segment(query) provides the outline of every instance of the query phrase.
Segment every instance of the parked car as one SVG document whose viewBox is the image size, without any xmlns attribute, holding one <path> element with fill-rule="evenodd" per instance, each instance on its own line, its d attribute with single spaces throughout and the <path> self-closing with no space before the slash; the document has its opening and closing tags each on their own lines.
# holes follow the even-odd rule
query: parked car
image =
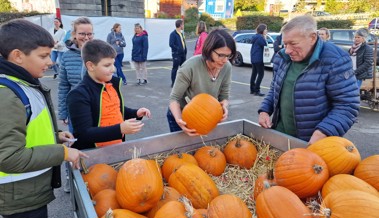
<svg viewBox="0 0 379 218">
<path fill-rule="evenodd" d="M 320 16 L 329 16 L 332 14 L 322 11 L 310 11 L 305 14 L 310 15 L 317 17 Z"/>
<path fill-rule="evenodd" d="M 329 41 L 335 44 L 340 47 L 344 50 L 348 52 L 352 45 L 353 44 L 354 36 L 356 30 L 346 29 L 330 29 L 330 39 Z M 374 34 L 369 34 L 369 35 L 367 39 L 367 43 L 373 47 L 376 37 Z M 377 46 L 377 50 L 376 65 L 379 65 L 379 46 Z"/>
<path fill-rule="evenodd" d="M 379 17 L 377 18 L 375 18 L 371 20 L 368 26 L 368 29 L 379 29 Z"/>
<path fill-rule="evenodd" d="M 244 33 L 239 33 L 234 36 L 235 41 L 236 43 L 236 47 L 237 51 L 235 59 L 232 60 L 232 64 L 236 66 L 241 66 L 244 64 L 251 64 L 250 55 L 251 45 L 252 47 L 252 41 L 251 43 L 252 37 L 257 33 L 242 32 Z M 276 38 L 276 37 L 280 35 L 280 33 L 268 33 L 267 36 L 267 41 L 270 52 L 270 55 L 271 59 L 274 54 L 273 44 Z M 272 67 L 271 63 L 265 65 L 268 67 Z"/>
</svg>

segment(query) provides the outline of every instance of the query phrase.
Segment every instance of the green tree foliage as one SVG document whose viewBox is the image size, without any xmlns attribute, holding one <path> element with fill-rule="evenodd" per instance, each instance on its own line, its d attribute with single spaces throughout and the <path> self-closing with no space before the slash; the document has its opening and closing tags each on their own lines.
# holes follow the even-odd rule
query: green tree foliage
<svg viewBox="0 0 379 218">
<path fill-rule="evenodd" d="M 258 0 L 235 0 L 234 5 L 234 10 L 236 11 L 239 9 L 243 11 L 260 11 L 264 10 L 264 8 L 266 1 Z"/>
<path fill-rule="evenodd" d="M 12 12 L 16 11 L 12 6 L 10 2 L 7 0 L 0 0 L 0 12 Z"/>
</svg>

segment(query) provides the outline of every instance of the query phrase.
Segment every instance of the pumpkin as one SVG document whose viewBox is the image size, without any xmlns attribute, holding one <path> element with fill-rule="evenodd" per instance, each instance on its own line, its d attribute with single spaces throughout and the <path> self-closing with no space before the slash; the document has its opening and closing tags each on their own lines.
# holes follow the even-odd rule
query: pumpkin
<svg viewBox="0 0 379 218">
<path fill-rule="evenodd" d="M 183 108 L 182 115 L 182 120 L 186 122 L 187 128 L 191 129 L 195 129 L 198 134 L 202 135 L 206 135 L 216 127 L 221 120 L 223 116 L 223 109 L 220 103 L 217 99 L 210 95 L 205 93 L 201 93 L 192 98 L 188 104 Z"/>
<path fill-rule="evenodd" d="M 227 161 L 227 163 L 239 166 L 243 168 L 250 169 L 254 164 L 257 157 L 257 151 L 256 147 L 251 141 L 248 137 L 238 134 L 238 135 L 230 139 L 226 145 L 223 151 Z"/>
<path fill-rule="evenodd" d="M 206 209 L 196 209 L 194 213 L 195 213 L 196 216 L 198 214 L 201 215 L 200 218 L 208 218 L 208 210 Z"/>
<path fill-rule="evenodd" d="M 214 176 L 220 176 L 224 171 L 226 167 L 226 160 L 225 155 L 221 152 L 219 148 L 212 146 L 204 146 L 196 151 L 194 155 L 195 159 L 196 159 L 199 166 L 202 169 L 206 172 Z"/>
<path fill-rule="evenodd" d="M 226 194 L 218 196 L 211 201 L 208 208 L 208 218 L 250 218 L 253 216 L 252 215 L 246 204 L 239 198 L 234 195 L 230 194 Z"/>
<path fill-rule="evenodd" d="M 265 190 L 259 194 L 256 200 L 256 213 L 259 218 L 300 218 L 309 217 L 306 214 L 310 215 L 312 213 L 310 211 L 299 198 L 298 196 L 286 188 L 279 186 L 274 186 L 270 187 L 267 185 Z"/>
<path fill-rule="evenodd" d="M 164 192 L 161 198 L 155 206 L 145 214 L 149 218 L 154 218 L 155 215 L 158 210 L 165 204 L 170 201 L 178 201 L 181 196 L 179 192 L 173 188 L 168 186 L 165 186 L 164 188 Z"/>
<path fill-rule="evenodd" d="M 324 160 L 316 154 L 306 149 L 302 148 L 297 148 L 284 152 L 278 159 L 275 165 L 274 171 L 277 184 L 286 188 L 290 190 L 296 194 L 299 198 L 303 198 L 315 196 L 322 187 L 329 177 L 328 169 L 326 164 Z"/>
<path fill-rule="evenodd" d="M 98 216 L 99 217 L 103 216 L 109 209 L 121 209 L 121 207 L 118 203 L 116 196 L 116 191 L 112 189 L 106 189 L 99 192 L 94 196 L 92 200 L 94 203 L 94 205 L 96 213 Z"/>
<path fill-rule="evenodd" d="M 147 218 L 144 216 L 126 209 L 114 209 L 116 210 L 109 209 L 104 216 L 101 217 L 104 218 Z"/>
<path fill-rule="evenodd" d="M 354 190 L 341 190 L 335 191 L 327 195 L 322 204 L 322 212 L 325 217 L 336 218 L 341 218 L 339 217 L 348 218 L 378 218 L 379 204 L 379 198 L 371 194 L 365 192 Z"/>
<path fill-rule="evenodd" d="M 354 176 L 358 177 L 366 182 L 371 185 L 379 191 L 379 155 L 374 155 L 368 157 L 359 163 L 354 172 Z"/>
<path fill-rule="evenodd" d="M 264 189 L 264 183 L 266 182 L 271 186 L 272 186 L 276 185 L 276 181 L 274 177 L 273 169 L 269 169 L 266 173 L 259 176 L 258 177 L 255 181 L 254 190 L 254 195 L 253 193 L 254 199 L 255 200 L 256 200 L 258 196 Z"/>
<path fill-rule="evenodd" d="M 126 161 L 119 170 L 117 178 L 116 185 L 117 199 L 122 208 L 130 210 L 134 212 L 139 213 L 145 212 L 149 210 L 155 206 L 161 197 L 163 193 L 163 182 L 159 167 L 155 160 L 148 160 L 137 158 Z"/>
<path fill-rule="evenodd" d="M 189 201 L 185 197 L 181 197 L 180 199 L 176 201 L 172 201 L 168 202 L 159 209 L 156 214 L 154 218 L 203 218 L 201 214 L 196 211 L 191 205 Z"/>
<path fill-rule="evenodd" d="M 353 174 L 354 170 L 361 160 L 361 157 L 359 152 L 352 142 L 342 137 L 334 136 L 330 136 L 317 141 L 313 144 L 308 147 L 308 151 L 309 150 L 319 155 L 327 164 L 330 176 L 333 176 L 337 174 Z"/>
<path fill-rule="evenodd" d="M 162 175 L 166 182 L 168 182 L 168 180 L 172 172 L 184 164 L 189 163 L 193 164 L 198 165 L 197 161 L 193 155 L 185 153 L 180 153 L 182 154 L 173 154 L 169 156 L 165 159 L 163 164 L 162 167 Z"/>
<path fill-rule="evenodd" d="M 334 191 L 341 190 L 357 190 L 366 192 L 374 195 L 378 197 L 379 197 L 379 193 L 376 189 L 366 182 L 354 176 L 347 174 L 339 174 L 330 178 L 324 185 L 322 189 L 322 197 L 324 198 L 330 193 Z"/>
<path fill-rule="evenodd" d="M 197 166 L 192 164 L 186 164 L 181 166 L 174 172 L 171 175 L 168 182 L 170 186 L 176 189 L 180 193 L 188 198 L 191 202 L 194 208 L 199 209 L 205 209 L 212 200 L 220 194 L 215 183 L 210 177 L 210 176 Z"/>
<path fill-rule="evenodd" d="M 115 189 L 115 185 L 117 176 L 117 171 L 112 167 L 108 165 L 103 163 L 95 164 L 89 168 L 87 168 L 85 164 L 83 159 L 81 159 L 81 165 L 83 170 L 82 175 L 84 181 L 87 185 L 91 197 L 95 196 L 99 191 L 106 189 Z"/>
</svg>

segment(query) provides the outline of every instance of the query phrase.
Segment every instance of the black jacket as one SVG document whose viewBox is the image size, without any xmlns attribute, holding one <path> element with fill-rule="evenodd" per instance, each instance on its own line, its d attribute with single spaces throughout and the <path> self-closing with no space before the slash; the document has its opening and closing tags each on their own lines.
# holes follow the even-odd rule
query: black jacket
<svg viewBox="0 0 379 218">
<path fill-rule="evenodd" d="M 362 43 L 361 47 L 356 51 L 356 68 L 355 73 L 357 80 L 371 79 L 373 76 L 373 48 L 365 43 Z"/>
<path fill-rule="evenodd" d="M 175 30 L 170 34 L 169 43 L 170 48 L 171 46 L 172 53 L 172 57 L 181 56 L 182 56 L 186 57 L 187 51 L 186 43 L 184 38 L 183 39 L 185 46 L 185 48 L 183 48 L 180 35 L 178 34 L 176 30 Z M 184 37 L 184 34 L 183 36 Z"/>
</svg>

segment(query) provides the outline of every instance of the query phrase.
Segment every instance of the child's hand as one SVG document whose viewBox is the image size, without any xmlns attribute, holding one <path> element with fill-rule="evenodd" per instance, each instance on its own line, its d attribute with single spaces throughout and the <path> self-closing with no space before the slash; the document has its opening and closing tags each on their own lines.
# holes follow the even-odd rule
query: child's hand
<svg viewBox="0 0 379 218">
<path fill-rule="evenodd" d="M 75 169 L 80 169 L 80 159 L 81 157 L 86 158 L 88 158 L 88 155 L 83 152 L 73 148 L 66 148 L 68 149 L 68 153 L 66 161 L 70 161 Z"/>
<path fill-rule="evenodd" d="M 149 118 L 151 117 L 151 113 L 149 109 L 145 108 L 140 108 L 139 110 L 138 108 L 137 115 L 138 117 L 142 117 L 147 116 L 145 117 Z"/>
<path fill-rule="evenodd" d="M 61 131 L 63 132 L 59 132 L 58 135 L 59 143 L 70 142 L 70 139 L 74 139 L 74 137 L 70 132 L 66 131 Z"/>
<path fill-rule="evenodd" d="M 123 134 L 134 134 L 140 131 L 144 125 L 145 124 L 140 121 L 138 121 L 134 118 L 132 119 L 126 120 L 120 124 L 121 132 Z"/>
</svg>

